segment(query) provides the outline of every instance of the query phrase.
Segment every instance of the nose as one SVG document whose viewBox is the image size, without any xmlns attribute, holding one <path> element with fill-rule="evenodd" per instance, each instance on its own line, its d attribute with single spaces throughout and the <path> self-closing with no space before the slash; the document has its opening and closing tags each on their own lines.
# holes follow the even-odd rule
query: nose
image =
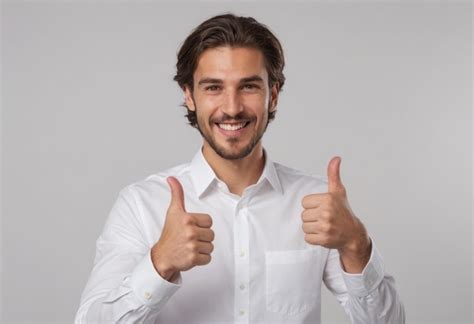
<svg viewBox="0 0 474 324">
<path fill-rule="evenodd" d="M 224 101 L 222 107 L 222 111 L 226 114 L 232 117 L 236 117 L 239 113 L 243 111 L 243 105 L 239 96 L 238 92 L 233 90 L 228 90 L 230 91 L 226 92 Z"/>
</svg>

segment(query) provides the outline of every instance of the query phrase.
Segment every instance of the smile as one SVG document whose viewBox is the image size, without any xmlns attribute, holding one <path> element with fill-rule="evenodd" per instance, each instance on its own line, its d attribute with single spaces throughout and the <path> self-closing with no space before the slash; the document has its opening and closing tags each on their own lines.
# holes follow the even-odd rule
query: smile
<svg viewBox="0 0 474 324">
<path fill-rule="evenodd" d="M 235 123 L 231 124 L 223 123 L 217 123 L 218 127 L 224 130 L 231 131 L 235 131 L 243 128 L 247 126 L 250 122 L 244 122 L 240 123 Z"/>
</svg>

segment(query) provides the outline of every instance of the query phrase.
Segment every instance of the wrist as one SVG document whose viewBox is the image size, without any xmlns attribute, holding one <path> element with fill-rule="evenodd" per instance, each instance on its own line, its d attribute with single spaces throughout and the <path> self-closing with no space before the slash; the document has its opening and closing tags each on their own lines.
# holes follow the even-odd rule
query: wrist
<svg viewBox="0 0 474 324">
<path fill-rule="evenodd" d="M 351 242 L 341 249 L 339 249 L 340 256 L 341 255 L 343 255 L 349 257 L 362 258 L 370 256 L 371 250 L 371 241 L 370 239 L 367 235 L 365 238 L 355 241 Z"/>
<path fill-rule="evenodd" d="M 369 262 L 372 250 L 372 243 L 369 237 L 367 235 L 367 242 L 366 240 L 352 242 L 351 244 L 344 248 L 338 250 L 340 255 L 340 259 L 343 270 L 348 273 L 355 273 L 360 274 Z"/>
<path fill-rule="evenodd" d="M 338 249 L 340 254 L 345 254 L 349 256 L 363 256 L 367 254 L 371 255 L 370 254 L 372 243 L 367 232 L 363 223 L 355 215 L 352 220 L 353 220 L 353 229 L 352 234 L 346 242 L 342 247 Z"/>
<path fill-rule="evenodd" d="M 164 279 L 168 281 L 171 281 L 177 271 L 170 264 L 164 260 L 160 254 L 152 250 L 152 262 L 155 269 L 158 274 Z"/>
<path fill-rule="evenodd" d="M 176 272 L 175 270 L 170 267 L 163 264 L 156 264 L 155 267 L 155 269 L 162 278 L 166 280 L 171 282 Z"/>
<path fill-rule="evenodd" d="M 342 248 L 338 249 L 340 254 L 340 255 L 344 255 L 348 257 L 363 258 L 369 256 L 371 251 L 371 240 L 367 232 L 361 223 L 361 228 L 357 231 L 353 238 L 346 243 Z"/>
</svg>

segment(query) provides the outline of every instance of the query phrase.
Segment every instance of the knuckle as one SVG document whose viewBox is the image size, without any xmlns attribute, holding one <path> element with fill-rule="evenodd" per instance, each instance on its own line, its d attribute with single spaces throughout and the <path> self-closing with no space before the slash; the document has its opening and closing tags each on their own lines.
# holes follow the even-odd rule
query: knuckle
<svg viewBox="0 0 474 324">
<path fill-rule="evenodd" d="M 326 219 L 330 219 L 331 215 L 331 212 L 329 210 L 326 210 L 322 211 L 322 217 Z"/>
<path fill-rule="evenodd" d="M 185 225 L 189 225 L 193 224 L 193 219 L 191 215 L 187 214 L 183 215 L 182 219 L 182 223 Z"/>
<path fill-rule="evenodd" d="M 196 265 L 198 262 L 198 255 L 197 253 L 193 253 L 189 255 L 189 261 L 191 264 Z"/>
<path fill-rule="evenodd" d="M 331 229 L 331 224 L 327 223 L 323 223 L 322 225 L 321 223 L 321 228 L 322 232 L 327 233 L 329 233 Z"/>
<path fill-rule="evenodd" d="M 185 235 L 186 239 L 191 241 L 196 239 L 196 234 L 195 230 L 192 229 L 192 228 L 188 228 L 190 229 L 185 230 Z"/>
<path fill-rule="evenodd" d="M 188 249 L 192 252 L 197 252 L 198 250 L 198 246 L 196 242 L 192 241 L 193 242 L 189 242 L 187 245 Z"/>
</svg>

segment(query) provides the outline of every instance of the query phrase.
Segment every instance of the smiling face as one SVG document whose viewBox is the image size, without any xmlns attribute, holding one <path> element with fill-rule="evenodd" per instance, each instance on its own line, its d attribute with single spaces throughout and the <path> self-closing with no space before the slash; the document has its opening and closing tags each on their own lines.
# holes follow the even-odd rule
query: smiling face
<svg viewBox="0 0 474 324">
<path fill-rule="evenodd" d="M 194 89 L 192 93 L 187 86 L 185 90 L 185 98 L 188 109 L 196 112 L 198 128 L 205 141 L 204 145 L 208 145 L 220 156 L 225 159 L 242 159 L 251 153 L 260 141 L 268 124 L 268 112 L 276 109 L 278 93 L 276 84 L 270 89 L 263 55 L 259 50 L 251 48 L 245 48 L 217 47 L 208 49 L 201 54 L 194 75 Z"/>
</svg>

